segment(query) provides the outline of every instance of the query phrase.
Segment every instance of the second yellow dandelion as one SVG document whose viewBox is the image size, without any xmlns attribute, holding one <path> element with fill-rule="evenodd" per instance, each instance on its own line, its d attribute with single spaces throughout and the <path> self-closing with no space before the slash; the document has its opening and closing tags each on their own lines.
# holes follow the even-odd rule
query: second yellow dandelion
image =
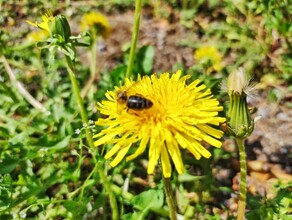
<svg viewBox="0 0 292 220">
<path fill-rule="evenodd" d="M 222 68 L 222 57 L 218 50 L 215 47 L 211 46 L 203 46 L 196 50 L 196 51 L 194 54 L 194 58 L 200 63 L 207 65 L 207 73 L 210 73 L 214 71 L 220 71 Z"/>
<path fill-rule="evenodd" d="M 84 31 L 88 30 L 92 32 L 96 35 L 99 36 L 103 36 L 101 37 L 106 38 L 110 35 L 111 29 L 110 25 L 107 18 L 103 15 L 101 13 L 95 12 L 91 12 L 84 15 L 81 22 L 81 29 Z"/>
</svg>

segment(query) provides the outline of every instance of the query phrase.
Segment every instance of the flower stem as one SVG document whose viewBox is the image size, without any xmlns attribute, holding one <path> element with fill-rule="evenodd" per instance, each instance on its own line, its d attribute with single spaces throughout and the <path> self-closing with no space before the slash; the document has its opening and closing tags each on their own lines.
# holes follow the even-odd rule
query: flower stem
<svg viewBox="0 0 292 220">
<path fill-rule="evenodd" d="M 109 196 L 110 205 L 112 210 L 112 218 L 113 220 L 117 220 L 119 219 L 118 208 L 115 196 L 111 189 L 110 184 L 104 173 L 103 169 L 102 164 L 98 162 L 95 156 L 99 154 L 97 150 L 95 150 L 95 154 L 93 155 L 93 159 L 96 167 L 93 169 L 97 169 L 98 172 L 102 182 Z M 73 63 L 70 57 L 66 56 L 67 66 L 73 90 L 74 95 L 76 99 L 80 112 L 82 120 L 82 122 L 87 124 L 88 122 L 88 116 L 86 110 L 85 110 L 83 101 L 80 94 L 80 90 L 75 76 Z M 90 131 L 87 127 L 85 130 L 86 134 L 86 138 L 89 146 L 91 150 L 95 149 L 93 139 Z"/>
<path fill-rule="evenodd" d="M 90 96 L 91 98 L 93 94 L 92 90 L 90 90 L 93 83 L 96 79 L 100 79 L 99 73 L 96 71 L 97 59 L 97 42 L 98 38 L 96 34 L 97 33 L 93 33 L 92 40 L 93 42 L 88 53 L 88 57 L 90 61 L 90 77 L 81 91 L 81 97 L 86 97 L 89 91 L 90 92 L 91 92 Z"/>
<path fill-rule="evenodd" d="M 70 57 L 66 56 L 67 66 L 68 71 L 72 86 L 73 92 L 77 102 L 78 108 L 79 108 L 82 120 L 83 123 L 88 124 L 88 117 L 86 111 L 84 107 L 83 101 L 80 94 L 80 90 L 74 73 L 74 68 L 72 60 L 71 61 Z M 94 144 L 92 136 L 89 129 L 87 127 L 85 130 L 86 134 L 86 138 L 88 142 L 90 148 L 94 148 Z"/>
<path fill-rule="evenodd" d="M 112 219 L 115 220 L 119 220 L 120 218 L 118 210 L 118 207 L 115 195 L 112 190 L 111 187 L 111 185 L 108 180 L 102 168 L 102 164 L 99 162 L 97 162 L 97 170 L 104 186 L 107 193 L 108 193 L 109 199 L 110 204 L 112 212 Z"/>
<path fill-rule="evenodd" d="M 246 156 L 245 152 L 244 139 L 242 138 L 236 138 L 236 140 L 239 150 L 240 169 L 240 193 L 238 209 L 238 213 L 237 220 L 243 220 L 244 218 L 246 202 L 246 176 L 247 172 L 246 165 Z"/>
<path fill-rule="evenodd" d="M 90 72 L 92 77 L 94 77 L 96 73 L 96 67 L 97 51 L 97 38 L 96 34 L 94 34 L 93 41 L 93 43 L 90 49 Z"/>
<path fill-rule="evenodd" d="M 130 52 L 128 65 L 127 68 L 126 76 L 127 78 L 131 76 L 131 74 L 133 67 L 134 60 L 136 48 L 138 36 L 139 30 L 140 21 L 141 11 L 141 7 L 142 1 L 140 0 L 136 0 L 135 8 L 134 23 L 132 35 L 132 39 Z"/>
<path fill-rule="evenodd" d="M 170 220 L 175 220 L 177 219 L 176 214 L 176 207 L 173 195 L 173 191 L 172 190 L 170 178 L 165 178 L 163 175 L 163 180 L 165 192 L 166 194 L 166 198 L 169 208 L 169 214 Z"/>
</svg>

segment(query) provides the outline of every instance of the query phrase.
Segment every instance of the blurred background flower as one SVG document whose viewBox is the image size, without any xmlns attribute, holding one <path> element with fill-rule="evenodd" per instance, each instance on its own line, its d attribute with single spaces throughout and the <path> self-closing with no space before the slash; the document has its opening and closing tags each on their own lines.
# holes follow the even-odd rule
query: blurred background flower
<svg viewBox="0 0 292 220">
<path fill-rule="evenodd" d="M 110 35 L 111 31 L 111 28 L 107 18 L 103 15 L 101 13 L 95 12 L 91 12 L 84 15 L 81 22 L 81 27 L 82 31 L 84 31 L 88 30 L 92 32 L 93 32 L 94 35 L 99 36 L 103 36 L 101 37 L 106 38 Z"/>
<path fill-rule="evenodd" d="M 49 10 L 48 9 L 46 13 L 42 15 L 42 20 L 44 20 L 40 23 L 36 22 L 35 23 L 28 20 L 26 20 L 27 23 L 38 28 L 43 30 L 49 33 L 50 33 L 50 28 L 51 24 L 54 20 L 55 19 L 52 13 L 53 12 Z"/>
<path fill-rule="evenodd" d="M 222 57 L 218 50 L 215 47 L 211 46 L 205 46 L 201 47 L 195 51 L 194 56 L 195 59 L 199 64 L 203 64 L 207 69 L 207 73 L 210 73 L 214 71 L 218 72 L 219 71 L 222 69 Z"/>
</svg>

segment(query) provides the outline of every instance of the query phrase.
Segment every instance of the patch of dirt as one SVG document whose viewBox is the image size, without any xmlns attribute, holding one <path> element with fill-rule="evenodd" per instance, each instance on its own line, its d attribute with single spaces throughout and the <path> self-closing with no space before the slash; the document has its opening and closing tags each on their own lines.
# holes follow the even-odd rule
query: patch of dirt
<svg viewBox="0 0 292 220">
<path fill-rule="evenodd" d="M 192 48 L 181 46 L 179 44 L 181 39 L 188 39 L 190 32 L 180 25 L 177 21 L 171 24 L 168 21 L 155 19 L 150 16 L 145 16 L 141 19 L 140 26 L 140 31 L 138 37 L 138 42 L 137 49 L 145 45 L 150 45 L 155 47 L 155 54 L 153 72 L 161 71 L 164 72 L 171 72 L 172 70 L 173 64 L 179 63 L 183 64 L 187 69 L 194 64 L 193 54 L 194 52 Z M 131 41 L 134 12 L 130 11 L 123 14 L 118 14 L 110 15 L 108 18 L 112 28 L 112 33 L 110 37 L 103 42 L 100 48 L 103 48 L 99 52 L 98 58 L 99 64 L 103 66 L 103 68 L 111 69 L 121 63 L 121 59 L 123 52 L 121 47 Z"/>
<path fill-rule="evenodd" d="M 265 162 L 276 163 L 280 164 L 287 173 L 292 173 L 292 162 L 291 158 L 292 152 L 292 109 L 290 109 L 286 106 L 278 103 L 272 103 L 268 101 L 264 95 L 260 96 L 262 97 L 257 97 L 254 102 L 254 106 L 258 108 L 257 114 L 261 117 L 256 123 L 255 129 L 251 136 L 249 137 L 248 141 L 249 151 L 254 153 L 257 160 Z"/>
</svg>

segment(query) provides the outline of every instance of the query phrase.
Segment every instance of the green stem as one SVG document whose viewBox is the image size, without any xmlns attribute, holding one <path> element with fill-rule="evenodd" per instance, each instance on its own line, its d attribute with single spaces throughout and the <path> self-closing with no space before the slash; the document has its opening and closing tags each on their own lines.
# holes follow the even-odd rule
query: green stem
<svg viewBox="0 0 292 220">
<path fill-rule="evenodd" d="M 115 195 L 112 190 L 111 187 L 111 185 L 108 180 L 102 168 L 101 163 L 97 162 L 98 164 L 97 169 L 100 177 L 107 193 L 108 193 L 110 205 L 112 210 L 112 218 L 113 220 L 117 220 L 120 219 L 119 216 L 118 207 Z"/>
<path fill-rule="evenodd" d="M 245 152 L 244 139 L 242 138 L 236 138 L 236 140 L 239 150 L 240 169 L 240 193 L 238 209 L 238 213 L 237 220 L 243 220 L 244 218 L 246 203 L 246 176 L 247 172 L 246 163 L 246 156 Z"/>
<path fill-rule="evenodd" d="M 177 219 L 176 214 L 176 207 L 173 195 L 173 191 L 172 190 L 170 178 L 165 178 L 163 175 L 163 180 L 165 192 L 166 194 L 166 198 L 169 208 L 169 214 L 170 220 L 175 220 Z"/>
<path fill-rule="evenodd" d="M 110 187 L 110 183 L 108 182 L 107 178 L 104 173 L 103 169 L 102 164 L 97 161 L 96 156 L 97 155 L 99 155 L 97 150 L 93 151 L 95 152 L 92 156 L 93 159 L 96 165 L 96 168 L 98 172 L 102 182 L 109 196 L 110 205 L 112 210 L 112 219 L 114 220 L 118 220 L 119 218 L 117 202 L 115 196 Z M 87 113 L 85 109 L 83 101 L 80 94 L 80 90 L 74 73 L 74 66 L 72 61 L 70 57 L 66 56 L 67 65 L 70 78 L 74 95 L 76 99 L 80 112 L 82 120 L 82 122 L 87 124 L 88 122 L 88 118 Z M 87 127 L 85 130 L 86 134 L 86 138 L 88 143 L 91 150 L 95 150 L 93 139 L 90 131 Z"/>
<path fill-rule="evenodd" d="M 85 187 L 88 186 L 88 183 L 91 178 L 96 171 L 97 167 L 98 169 L 98 164 L 96 163 L 94 167 L 90 173 L 87 177 L 86 179 L 83 183 L 81 187 L 81 188 L 80 192 L 81 191 L 79 195 L 79 198 L 82 198 L 84 194 Z"/>
<path fill-rule="evenodd" d="M 96 67 L 97 51 L 97 38 L 95 34 L 94 37 L 93 42 L 90 52 L 90 68 L 91 76 L 94 77 L 96 73 Z"/>
<path fill-rule="evenodd" d="M 93 42 L 90 48 L 90 51 L 88 51 L 88 57 L 90 61 L 90 77 L 81 91 L 81 97 L 86 97 L 87 95 L 90 99 L 93 95 L 94 90 L 89 90 L 93 87 L 91 87 L 95 79 L 100 79 L 100 77 L 97 71 L 96 72 L 97 58 L 97 43 L 98 37 L 97 39 L 96 33 L 93 33 Z M 90 92 L 90 96 L 88 96 L 88 92 Z"/>
<path fill-rule="evenodd" d="M 130 52 L 128 65 L 126 75 L 127 78 L 131 76 L 131 74 L 133 67 L 134 60 L 136 48 L 138 36 L 139 30 L 140 21 L 141 11 L 141 4 L 142 6 L 141 0 L 136 0 L 135 8 L 134 23 L 132 35 L 132 39 Z"/>
<path fill-rule="evenodd" d="M 69 57 L 67 56 L 66 55 L 67 67 L 68 71 L 72 86 L 73 92 L 77 102 L 78 108 L 79 108 L 83 124 L 88 124 L 88 118 L 86 110 L 85 110 L 83 101 L 80 94 L 80 90 L 74 73 L 74 67 L 73 63 Z M 85 130 L 86 134 L 86 138 L 88 142 L 90 148 L 92 149 L 94 148 L 94 144 L 92 136 L 89 129 L 87 127 Z"/>
</svg>

